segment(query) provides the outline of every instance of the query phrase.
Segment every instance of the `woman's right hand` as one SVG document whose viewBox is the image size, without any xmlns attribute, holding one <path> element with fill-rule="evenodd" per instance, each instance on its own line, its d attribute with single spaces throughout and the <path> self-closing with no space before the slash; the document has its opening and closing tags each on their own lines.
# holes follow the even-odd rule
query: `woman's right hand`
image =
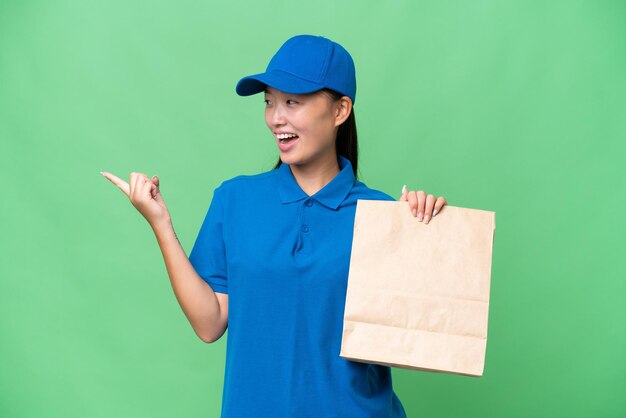
<svg viewBox="0 0 626 418">
<path fill-rule="evenodd" d="M 171 220 L 169 212 L 166 206 L 159 189 L 159 179 L 155 175 L 151 180 L 146 174 L 134 172 L 130 172 L 130 179 L 129 183 L 108 172 L 101 172 L 101 174 L 122 190 L 129 199 L 132 204 L 144 217 L 152 227 L 162 222 Z"/>
</svg>

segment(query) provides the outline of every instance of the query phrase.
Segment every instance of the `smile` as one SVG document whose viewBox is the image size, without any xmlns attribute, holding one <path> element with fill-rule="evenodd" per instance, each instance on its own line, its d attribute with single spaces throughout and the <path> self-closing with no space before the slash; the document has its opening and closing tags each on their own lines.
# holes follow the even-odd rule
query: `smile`
<svg viewBox="0 0 626 418">
<path fill-rule="evenodd" d="M 299 143 L 299 138 L 297 135 L 289 134 L 291 135 L 287 135 L 279 134 L 281 135 L 276 135 L 276 139 L 279 149 L 284 152 L 289 151 L 295 144 Z"/>
<path fill-rule="evenodd" d="M 278 133 L 274 136 L 282 143 L 284 143 L 290 140 L 299 137 L 295 134 L 291 133 Z"/>
</svg>

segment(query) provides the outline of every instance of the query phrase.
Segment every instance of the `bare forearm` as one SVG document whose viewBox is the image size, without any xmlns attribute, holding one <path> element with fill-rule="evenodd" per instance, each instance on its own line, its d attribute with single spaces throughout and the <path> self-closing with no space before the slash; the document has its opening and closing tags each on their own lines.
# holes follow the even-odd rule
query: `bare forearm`
<svg viewBox="0 0 626 418">
<path fill-rule="evenodd" d="M 225 330 L 225 322 L 220 315 L 220 306 L 214 291 L 197 273 L 190 262 L 174 231 L 172 223 L 168 220 L 156 225 L 151 225 L 163 255 L 166 267 L 174 293 L 182 309 L 197 335 L 205 342 L 211 342 L 219 338 Z"/>
</svg>

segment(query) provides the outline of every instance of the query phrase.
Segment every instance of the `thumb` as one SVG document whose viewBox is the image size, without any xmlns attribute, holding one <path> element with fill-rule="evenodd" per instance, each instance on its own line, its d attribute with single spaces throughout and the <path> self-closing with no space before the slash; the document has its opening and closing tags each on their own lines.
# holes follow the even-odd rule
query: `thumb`
<svg viewBox="0 0 626 418">
<path fill-rule="evenodd" d="M 408 191 L 406 187 L 406 185 L 403 185 L 401 197 L 400 197 L 399 201 L 407 201 L 407 197 Z"/>
</svg>

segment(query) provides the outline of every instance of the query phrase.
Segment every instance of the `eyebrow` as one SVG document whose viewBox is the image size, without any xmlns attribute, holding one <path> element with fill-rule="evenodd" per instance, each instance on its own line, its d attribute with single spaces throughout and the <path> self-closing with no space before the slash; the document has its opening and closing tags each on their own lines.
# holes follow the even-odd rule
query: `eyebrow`
<svg viewBox="0 0 626 418">
<path fill-rule="evenodd" d="M 269 94 L 271 94 L 269 90 L 266 88 L 265 87 L 264 93 Z"/>
</svg>

